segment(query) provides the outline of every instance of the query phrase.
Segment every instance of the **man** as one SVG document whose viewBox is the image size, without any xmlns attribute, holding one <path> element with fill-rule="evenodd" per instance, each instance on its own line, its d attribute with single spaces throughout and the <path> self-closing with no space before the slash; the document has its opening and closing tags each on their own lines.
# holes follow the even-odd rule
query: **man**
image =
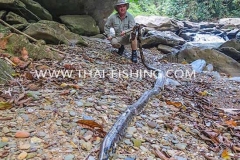
<svg viewBox="0 0 240 160">
<path fill-rule="evenodd" d="M 135 22 L 134 18 L 131 14 L 127 12 L 127 10 L 129 7 L 129 3 L 125 2 L 125 0 L 118 0 L 118 1 L 114 7 L 117 12 L 117 13 L 110 16 L 107 21 L 104 28 L 105 33 L 107 34 L 108 40 L 110 40 L 112 45 L 114 48 L 118 48 L 118 54 L 121 55 L 123 54 L 125 48 L 123 46 L 129 44 L 130 40 L 130 33 L 131 29 L 135 26 Z M 137 40 L 135 36 L 135 38 L 132 42 L 131 40 L 132 55 L 132 59 L 131 57 L 132 62 L 137 63 Z M 114 28 L 116 37 L 115 35 L 113 38 L 110 34 L 110 29 L 111 27 Z"/>
</svg>

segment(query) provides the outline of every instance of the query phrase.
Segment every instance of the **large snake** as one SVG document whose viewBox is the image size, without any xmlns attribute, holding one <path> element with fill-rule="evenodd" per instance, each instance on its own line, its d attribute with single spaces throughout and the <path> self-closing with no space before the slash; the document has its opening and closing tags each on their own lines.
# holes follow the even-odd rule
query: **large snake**
<svg viewBox="0 0 240 160">
<path fill-rule="evenodd" d="M 164 72 L 146 64 L 142 49 L 141 40 L 141 32 L 140 25 L 136 24 L 134 27 L 131 34 L 132 39 L 135 39 L 134 35 L 137 36 L 139 47 L 141 59 L 144 65 L 147 69 L 156 71 L 157 77 L 154 87 L 150 90 L 144 92 L 142 96 L 133 104 L 127 107 L 127 109 L 120 115 L 115 123 L 108 133 L 105 137 L 101 145 L 100 151 L 99 154 L 99 160 L 107 160 L 111 158 L 111 157 L 114 153 L 116 149 L 116 145 L 117 143 L 122 137 L 125 133 L 127 128 L 133 117 L 133 116 L 137 115 L 143 111 L 144 107 L 148 101 L 150 97 L 159 93 L 163 87 L 166 79 L 165 74 Z"/>
</svg>

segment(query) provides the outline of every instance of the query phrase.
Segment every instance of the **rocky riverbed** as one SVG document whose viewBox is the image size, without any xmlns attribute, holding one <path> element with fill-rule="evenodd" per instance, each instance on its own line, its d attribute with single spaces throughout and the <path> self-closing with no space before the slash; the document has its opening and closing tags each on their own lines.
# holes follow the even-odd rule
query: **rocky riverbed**
<svg viewBox="0 0 240 160">
<path fill-rule="evenodd" d="M 147 71 L 140 61 L 134 65 L 130 60 L 130 48 L 121 56 L 117 55 L 107 41 L 98 39 L 84 38 L 90 45 L 87 47 L 77 46 L 55 45 L 54 47 L 66 53 L 64 61 L 52 61 L 42 60 L 33 62 L 29 67 L 23 70 L 16 67 L 18 77 L 1 87 L 0 107 L 0 159 L 33 159 L 70 160 L 74 159 L 81 160 L 92 160 L 97 159 L 104 132 L 82 125 L 78 120 L 89 120 L 102 126 L 103 131 L 108 132 L 118 117 L 128 106 L 133 103 L 141 96 L 143 92 L 152 88 L 156 77 L 146 76 L 139 77 L 140 70 Z M 229 80 L 227 75 L 211 72 L 197 73 L 190 77 L 174 75 L 172 71 L 168 76 L 178 81 L 180 83 L 167 84 L 161 93 L 151 98 L 143 112 L 134 118 L 125 135 L 117 146 L 117 151 L 112 158 L 129 160 L 174 159 L 178 160 L 193 159 L 225 159 L 230 158 L 239 159 L 240 146 L 239 142 L 240 136 L 239 119 L 240 93 L 239 82 Z M 165 70 L 179 70 L 192 72 L 191 65 L 172 63 L 162 59 L 162 55 L 155 49 L 143 49 L 148 63 Z M 65 77 L 50 75 L 53 71 L 66 70 L 73 73 Z M 45 76 L 39 75 L 40 71 L 48 71 Z"/>
</svg>

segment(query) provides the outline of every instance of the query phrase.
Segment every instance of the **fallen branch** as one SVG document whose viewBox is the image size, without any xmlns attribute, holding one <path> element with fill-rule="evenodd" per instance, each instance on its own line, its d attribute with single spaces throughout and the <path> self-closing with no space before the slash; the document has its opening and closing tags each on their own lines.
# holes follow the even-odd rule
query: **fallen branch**
<svg viewBox="0 0 240 160">
<path fill-rule="evenodd" d="M 1 19 L 0 18 L 0 22 L 6 26 L 12 29 L 16 32 L 22 35 L 23 35 L 31 40 L 35 42 L 39 41 L 38 40 L 20 31 L 7 23 Z M 47 46 L 48 48 L 52 50 L 62 54 L 66 54 L 67 53 L 58 50 L 49 46 Z"/>
</svg>

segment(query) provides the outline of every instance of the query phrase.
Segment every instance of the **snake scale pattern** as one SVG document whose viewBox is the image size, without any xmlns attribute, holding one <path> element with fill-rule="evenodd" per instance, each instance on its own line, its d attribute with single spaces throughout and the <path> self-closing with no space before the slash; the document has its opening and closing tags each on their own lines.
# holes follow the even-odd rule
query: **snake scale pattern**
<svg viewBox="0 0 240 160">
<path fill-rule="evenodd" d="M 133 104 L 127 107 L 127 109 L 120 115 L 115 123 L 108 133 L 105 137 L 101 145 L 101 146 L 99 154 L 99 160 L 109 160 L 111 157 L 115 152 L 117 144 L 125 134 L 126 130 L 133 118 L 135 116 L 141 113 L 144 109 L 144 107 L 150 98 L 154 95 L 159 94 L 159 93 L 163 88 L 166 79 L 165 74 L 164 72 L 146 64 L 142 49 L 141 40 L 141 38 L 140 25 L 137 24 L 133 29 L 132 33 L 134 33 L 138 40 L 139 47 L 141 59 L 144 65 L 147 69 L 156 71 L 157 77 L 154 87 L 150 90 L 144 92 L 142 96 Z"/>
</svg>

